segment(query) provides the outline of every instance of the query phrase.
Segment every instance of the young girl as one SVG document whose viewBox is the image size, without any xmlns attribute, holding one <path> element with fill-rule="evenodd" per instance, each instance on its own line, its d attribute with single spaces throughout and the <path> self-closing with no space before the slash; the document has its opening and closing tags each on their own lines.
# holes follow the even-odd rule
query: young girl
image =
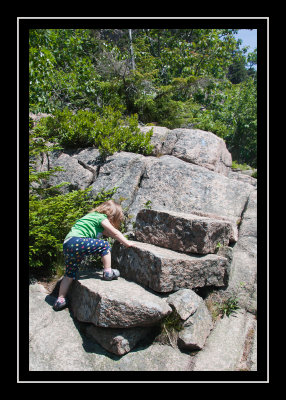
<svg viewBox="0 0 286 400">
<path fill-rule="evenodd" d="M 96 253 L 101 255 L 104 269 L 103 276 L 103 280 L 108 280 L 117 279 L 120 274 L 118 270 L 111 268 L 111 248 L 108 242 L 101 239 L 101 236 L 104 235 L 116 239 L 125 246 L 129 247 L 133 245 L 130 241 L 126 239 L 118 229 L 124 217 L 121 206 L 112 200 L 108 200 L 97 207 L 77 221 L 65 238 L 63 245 L 63 250 L 65 259 L 66 269 L 65 275 L 62 280 L 59 291 L 59 296 L 53 307 L 56 311 L 62 309 L 66 306 L 66 295 L 71 284 L 76 275 L 80 263 L 84 256 Z"/>
</svg>

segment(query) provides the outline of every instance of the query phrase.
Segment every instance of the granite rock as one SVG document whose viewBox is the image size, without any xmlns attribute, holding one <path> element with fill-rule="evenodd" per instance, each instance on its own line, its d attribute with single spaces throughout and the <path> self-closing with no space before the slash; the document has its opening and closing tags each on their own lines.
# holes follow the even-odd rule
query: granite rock
<svg viewBox="0 0 286 400">
<path fill-rule="evenodd" d="M 223 257 L 213 254 L 203 255 L 189 255 L 180 253 L 164 248 L 141 242 L 131 241 L 135 247 L 126 248 L 118 242 L 115 243 L 112 250 L 112 259 L 113 265 L 119 269 L 122 276 L 147 287 L 157 292 L 169 292 L 183 288 L 187 288 L 192 289 L 207 286 L 212 286 L 223 287 L 225 284 L 227 259 Z"/>
<path fill-rule="evenodd" d="M 79 321 L 92 323 L 97 326 L 101 327 L 116 328 L 128 328 L 140 326 L 151 326 L 156 324 L 172 311 L 165 300 L 149 292 L 134 282 L 130 282 L 120 277 L 116 280 L 110 281 L 105 281 L 99 278 L 97 274 L 91 271 L 79 276 L 78 280 L 74 280 L 69 291 L 70 308 L 74 315 Z"/>
<path fill-rule="evenodd" d="M 148 243 L 186 253 L 210 254 L 216 252 L 218 246 L 226 246 L 237 237 L 237 228 L 230 221 L 205 217 L 192 214 L 188 214 L 171 211 L 159 211 L 152 209 L 141 209 L 137 215 L 135 233 L 136 240 L 143 242 Z"/>
</svg>

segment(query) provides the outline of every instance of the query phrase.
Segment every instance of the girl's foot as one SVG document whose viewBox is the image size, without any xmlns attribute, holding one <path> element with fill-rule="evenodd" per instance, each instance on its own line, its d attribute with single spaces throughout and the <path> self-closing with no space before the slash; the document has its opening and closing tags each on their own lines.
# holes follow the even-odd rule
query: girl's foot
<svg viewBox="0 0 286 400">
<path fill-rule="evenodd" d="M 66 307 L 67 306 L 67 302 L 65 298 L 61 297 L 58 297 L 58 298 L 55 303 L 54 302 L 53 309 L 56 311 L 58 311 Z"/>
<path fill-rule="evenodd" d="M 103 280 L 105 280 L 109 281 L 114 279 L 118 279 L 119 275 L 120 277 L 120 272 L 116 269 L 111 269 L 111 271 L 104 271 L 103 274 Z"/>
</svg>

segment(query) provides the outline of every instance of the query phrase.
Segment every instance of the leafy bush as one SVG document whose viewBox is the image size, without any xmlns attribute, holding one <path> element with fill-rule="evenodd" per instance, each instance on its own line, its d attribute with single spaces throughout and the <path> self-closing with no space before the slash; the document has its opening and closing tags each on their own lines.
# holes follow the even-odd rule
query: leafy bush
<svg viewBox="0 0 286 400">
<path fill-rule="evenodd" d="M 80 110 L 75 114 L 66 108 L 62 111 L 56 111 L 54 116 L 50 116 L 41 120 L 41 123 L 35 128 L 35 132 L 49 140 L 54 140 L 64 147 L 75 148 L 81 148 L 94 146 L 99 149 L 102 155 L 105 156 L 118 151 L 128 151 L 147 155 L 151 153 L 153 147 L 150 142 L 152 130 L 145 134 L 141 132 L 138 126 L 138 119 L 137 115 L 133 115 L 125 119 L 120 111 L 116 111 L 110 107 L 104 107 L 101 113 L 84 110 Z"/>
<path fill-rule="evenodd" d="M 74 109 L 92 106 L 95 98 L 98 78 L 93 63 L 94 57 L 97 50 L 97 46 L 95 41 L 89 33 L 89 30 L 81 29 L 31 29 L 29 33 L 29 99 L 30 111 L 35 113 L 40 112 L 52 112 L 56 108 L 63 109 L 67 104 L 71 104 Z"/>
<path fill-rule="evenodd" d="M 241 163 L 246 163 L 255 168 L 257 161 L 256 157 L 257 149 L 257 94 L 256 83 L 252 78 L 248 78 L 247 80 L 239 84 L 230 86 L 228 82 L 213 82 L 206 88 L 205 99 L 200 99 L 207 109 L 199 116 L 197 126 L 199 129 L 211 131 L 225 140 L 226 144 L 234 159 Z"/>
</svg>

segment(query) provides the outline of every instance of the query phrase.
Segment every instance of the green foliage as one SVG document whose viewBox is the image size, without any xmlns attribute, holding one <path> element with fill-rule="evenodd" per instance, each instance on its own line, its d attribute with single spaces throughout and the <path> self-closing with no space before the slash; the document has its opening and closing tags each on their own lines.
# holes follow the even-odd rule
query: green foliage
<svg viewBox="0 0 286 400">
<path fill-rule="evenodd" d="M 177 312 L 175 311 L 172 312 L 172 313 L 165 317 L 161 323 L 161 327 L 169 332 L 172 331 L 176 331 L 178 332 L 182 330 L 183 328 L 183 322 L 181 318 Z"/>
<path fill-rule="evenodd" d="M 132 29 L 132 43 L 136 68 L 131 67 L 130 41 L 128 29 L 106 29 L 100 30 L 78 29 L 31 29 L 30 36 L 29 69 L 30 73 L 30 111 L 54 113 L 67 109 L 76 111 L 86 109 L 101 113 L 103 108 L 110 106 L 114 111 L 123 110 L 128 115 L 137 114 L 140 121 L 146 124 L 152 122 L 171 128 L 194 126 L 198 128 L 210 131 L 225 139 L 226 143 L 234 158 L 240 162 L 256 167 L 256 138 L 257 134 L 256 111 L 256 71 L 254 70 L 257 60 L 256 50 L 246 56 L 246 48 L 240 49 L 240 41 L 235 39 L 233 34 L 238 31 L 230 29 Z M 103 139 L 104 152 L 109 153 L 122 146 L 117 131 L 108 144 L 105 137 L 111 138 L 107 132 L 114 122 L 110 123 L 98 136 L 98 140 Z M 67 135 L 75 143 L 93 141 L 87 136 L 88 126 L 83 126 L 83 132 L 77 140 L 76 133 Z M 137 138 L 131 144 L 128 138 L 127 148 L 138 148 Z"/>
<path fill-rule="evenodd" d="M 122 113 L 108 106 L 103 108 L 100 113 L 83 110 L 73 113 L 66 108 L 62 111 L 56 111 L 53 117 L 49 117 L 42 119 L 40 124 L 35 129 L 36 133 L 40 134 L 49 140 L 54 140 L 64 147 L 75 148 L 81 148 L 94 146 L 100 150 L 103 157 L 118 151 L 127 151 L 147 155 L 151 153 L 153 146 L 149 143 L 153 132 L 151 131 L 145 134 L 141 132 L 138 126 L 138 118 L 136 114 L 123 119 Z"/>
<path fill-rule="evenodd" d="M 252 176 L 252 177 L 257 179 L 257 170 L 253 172 L 251 176 Z"/>
<path fill-rule="evenodd" d="M 232 296 L 231 296 L 222 303 L 218 305 L 218 309 L 223 319 L 224 316 L 230 317 L 228 316 L 235 314 L 240 307 L 238 305 L 238 299 Z"/>
<path fill-rule="evenodd" d="M 245 81 L 236 85 L 231 85 L 226 81 L 213 82 L 207 88 L 205 94 L 205 99 L 199 99 L 206 106 L 206 110 L 196 118 L 197 128 L 210 131 L 221 137 L 226 141 L 227 146 L 233 157 L 240 163 L 246 163 L 256 168 L 257 158 L 257 91 L 255 82 L 251 77 Z"/>
<path fill-rule="evenodd" d="M 233 169 L 248 170 L 252 168 L 246 164 L 247 163 L 241 164 L 237 163 L 234 159 L 232 162 L 232 167 Z"/>
<path fill-rule="evenodd" d="M 179 333 L 183 328 L 183 321 L 180 317 L 178 313 L 174 310 L 174 311 L 163 319 L 160 324 L 160 332 L 157 338 L 158 341 L 163 344 L 169 344 L 174 348 L 178 347 L 176 345 Z"/>
<path fill-rule="evenodd" d="M 152 207 L 152 202 L 153 201 L 149 200 L 147 202 L 143 204 L 144 208 L 147 209 L 151 209 Z"/>
<path fill-rule="evenodd" d="M 218 292 L 211 288 L 211 292 L 205 300 L 205 303 L 209 311 L 212 316 L 213 321 L 215 321 L 219 318 L 223 318 L 225 316 L 229 317 L 231 315 L 235 314 L 240 308 L 238 304 L 239 300 L 235 294 L 223 294 L 222 292 Z"/>
<path fill-rule="evenodd" d="M 96 84 L 98 77 L 93 65 L 94 57 L 97 47 L 95 40 L 90 34 L 89 30 L 75 29 L 32 29 L 30 32 L 29 41 L 30 45 L 29 52 L 29 81 L 30 111 L 35 112 L 52 112 L 56 109 L 62 109 L 69 104 L 75 109 L 93 106 L 96 89 Z"/>
</svg>

